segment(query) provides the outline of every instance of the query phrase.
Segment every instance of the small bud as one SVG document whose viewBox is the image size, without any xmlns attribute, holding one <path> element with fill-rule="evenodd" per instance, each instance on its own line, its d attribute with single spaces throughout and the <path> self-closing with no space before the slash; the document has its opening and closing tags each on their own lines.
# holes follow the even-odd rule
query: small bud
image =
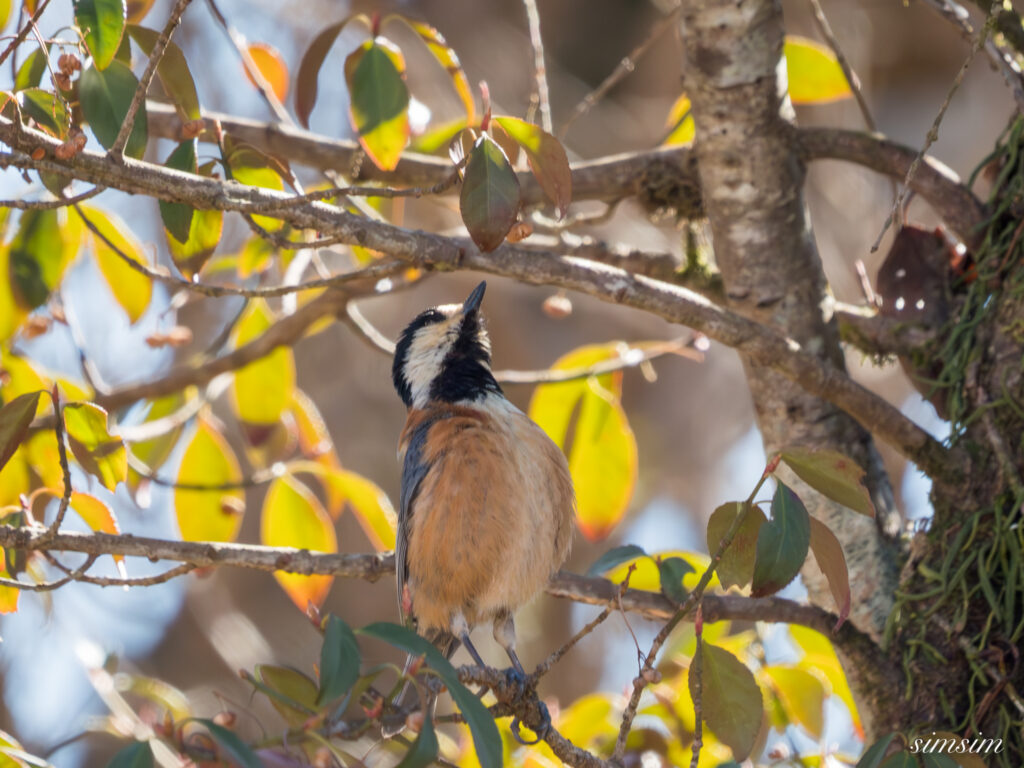
<svg viewBox="0 0 1024 768">
<path fill-rule="evenodd" d="M 71 90 L 72 85 L 70 77 L 67 74 L 60 72 L 54 74 L 54 80 L 57 86 L 60 90 L 67 91 Z"/>
<path fill-rule="evenodd" d="M 36 147 L 31 154 L 32 159 L 37 161 L 42 160 L 45 156 L 46 152 L 44 147 Z"/>
<path fill-rule="evenodd" d="M 409 665 L 407 674 L 412 677 L 415 677 L 419 672 L 425 661 L 425 655 L 421 655 L 411 660 Z"/>
<path fill-rule="evenodd" d="M 26 339 L 30 339 L 35 338 L 46 333 L 50 326 L 50 319 L 44 316 L 34 315 L 28 318 L 21 328 L 21 335 Z"/>
<path fill-rule="evenodd" d="M 168 346 L 175 347 L 180 347 L 190 343 L 193 339 L 193 333 L 191 329 L 185 326 L 179 326 L 172 327 L 166 334 L 167 342 Z"/>
<path fill-rule="evenodd" d="M 201 119 L 189 121 L 184 123 L 181 130 L 181 135 L 184 140 L 186 140 L 198 137 L 203 131 L 206 123 Z"/>
<path fill-rule="evenodd" d="M 651 668 L 643 669 L 642 675 L 641 675 L 647 684 L 656 684 L 661 682 L 662 676 L 658 670 Z"/>
<path fill-rule="evenodd" d="M 529 237 L 533 232 L 533 226 L 529 222 L 521 221 L 514 223 L 506 237 L 506 240 L 511 243 L 517 243 Z"/>
<path fill-rule="evenodd" d="M 425 718 L 423 711 L 415 711 L 408 715 L 405 722 L 406 727 L 411 731 L 415 733 L 419 733 L 423 727 Z"/>
<path fill-rule="evenodd" d="M 213 721 L 214 723 L 225 728 L 233 728 L 237 720 L 237 717 L 235 713 L 230 711 L 222 711 L 213 716 Z"/>
<path fill-rule="evenodd" d="M 323 619 L 318 606 L 311 601 L 307 601 L 307 605 L 305 611 L 307 617 L 315 627 L 322 628 L 322 623 Z"/>
<path fill-rule="evenodd" d="M 64 324 L 67 324 L 67 320 L 62 306 L 58 304 L 52 304 L 50 307 L 50 313 L 54 321 Z"/>
<path fill-rule="evenodd" d="M 84 148 L 86 144 L 87 140 L 85 134 L 82 132 L 78 132 L 71 138 L 76 147 L 80 150 Z"/>
<path fill-rule="evenodd" d="M 245 508 L 244 501 L 232 496 L 223 496 L 220 507 L 222 514 L 232 516 L 243 515 Z"/>
<path fill-rule="evenodd" d="M 545 299 L 542 305 L 542 309 L 545 314 L 554 319 L 561 319 L 567 317 L 572 314 L 573 308 L 572 304 L 569 298 L 561 293 L 557 293 L 550 296 Z"/>
<path fill-rule="evenodd" d="M 55 149 L 54 152 L 55 157 L 60 160 L 68 160 L 78 154 L 79 149 L 73 140 L 68 140 Z"/>
<path fill-rule="evenodd" d="M 79 58 L 73 54 L 64 53 L 58 59 L 58 67 L 61 73 L 65 75 L 70 75 L 76 71 L 80 71 L 82 67 Z"/>
</svg>

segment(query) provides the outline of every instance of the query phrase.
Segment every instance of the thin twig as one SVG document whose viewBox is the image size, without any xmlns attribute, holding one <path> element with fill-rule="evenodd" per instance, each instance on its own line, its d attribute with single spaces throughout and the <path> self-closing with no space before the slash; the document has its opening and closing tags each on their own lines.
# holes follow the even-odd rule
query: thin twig
<svg viewBox="0 0 1024 768">
<path fill-rule="evenodd" d="M 53 406 L 54 416 L 53 428 L 57 442 L 58 456 L 63 478 L 63 490 L 55 517 L 53 522 L 43 535 L 44 543 L 54 539 L 57 535 L 69 507 L 72 493 L 71 475 L 65 442 L 63 416 L 58 385 L 54 384 L 50 392 Z"/>
<path fill-rule="evenodd" d="M 702 673 L 703 652 L 702 645 L 702 632 L 703 626 L 702 603 L 698 601 L 695 619 L 695 629 L 696 649 L 688 671 L 689 690 L 691 691 L 695 716 L 694 737 L 691 747 L 692 753 L 690 768 L 697 768 L 703 743 Z"/>
<path fill-rule="evenodd" d="M 0 577 L 0 585 L 28 592 L 46 592 L 55 590 L 81 578 L 87 569 L 95 563 L 99 556 L 91 553 L 86 559 L 84 563 L 73 571 L 62 567 L 65 576 L 56 580 L 44 582 L 23 582 L 17 579 Z"/>
<path fill-rule="evenodd" d="M 536 0 L 523 0 L 523 4 L 526 14 L 533 54 L 534 94 L 531 98 L 531 103 L 535 103 L 540 117 L 540 122 L 542 129 L 550 134 L 553 130 L 550 97 L 546 71 L 544 48 L 540 24 L 540 18 Z"/>
<path fill-rule="evenodd" d="M 50 0 L 42 0 L 37 7 L 34 13 L 27 23 L 25 24 L 0 56 L 0 66 L 12 53 L 25 39 L 35 26 L 42 14 L 46 9 L 49 4 Z"/>
<path fill-rule="evenodd" d="M 933 123 L 926 136 L 925 142 L 909 168 L 903 183 L 903 188 L 896 197 L 892 208 L 882 227 L 881 231 L 870 249 L 872 253 L 877 251 L 888 228 L 894 223 L 907 195 L 909 194 L 911 181 L 929 149 L 938 137 L 938 130 L 954 95 L 962 82 L 968 68 L 987 38 L 994 19 L 994 12 L 999 4 L 993 3 L 993 12 L 986 20 L 979 32 L 969 54 L 960 68 L 952 83 Z"/>
<path fill-rule="evenodd" d="M 853 93 L 865 123 L 870 131 L 875 133 L 878 129 L 862 91 L 860 81 L 844 53 L 823 10 L 820 0 L 809 0 L 817 27 L 834 54 Z"/>
<path fill-rule="evenodd" d="M 143 103 L 158 66 L 167 48 L 174 31 L 180 23 L 182 15 L 192 0 L 177 0 L 171 11 L 170 16 L 154 45 L 143 73 L 116 138 L 109 151 L 110 157 L 117 159 L 123 158 L 123 153 L 133 129 L 138 112 Z"/>
<path fill-rule="evenodd" d="M 660 37 L 668 30 L 674 28 L 682 8 L 681 2 L 666 16 L 655 24 L 646 38 L 621 60 L 613 71 L 593 90 L 584 97 L 574 108 L 573 112 L 560 129 L 558 133 L 559 138 L 564 138 L 572 124 L 586 113 L 595 105 L 619 82 L 634 70 L 637 62 Z"/>
<path fill-rule="evenodd" d="M 613 610 L 613 605 L 608 605 L 590 622 L 572 637 L 569 641 L 552 653 L 542 662 L 536 668 L 530 676 L 530 680 L 533 684 L 544 675 L 570 650 L 584 637 L 589 634 L 608 618 Z M 621 588 L 620 593 L 625 589 Z"/>
<path fill-rule="evenodd" d="M 92 198 L 106 190 L 105 186 L 97 186 L 87 191 L 71 197 L 52 200 L 33 201 L 17 200 L 8 200 L 0 201 L 0 208 L 9 208 L 21 210 L 51 210 L 74 205 Z"/>
<path fill-rule="evenodd" d="M 388 198 L 420 197 L 441 194 L 455 185 L 459 179 L 458 169 L 465 165 L 467 159 L 463 158 L 448 176 L 435 184 L 428 186 L 402 188 L 363 186 L 338 186 L 315 191 L 259 206 L 254 206 L 249 210 L 253 213 L 272 215 L 274 212 L 284 210 L 316 201 L 322 201 L 341 196 L 354 196 Z"/>
</svg>

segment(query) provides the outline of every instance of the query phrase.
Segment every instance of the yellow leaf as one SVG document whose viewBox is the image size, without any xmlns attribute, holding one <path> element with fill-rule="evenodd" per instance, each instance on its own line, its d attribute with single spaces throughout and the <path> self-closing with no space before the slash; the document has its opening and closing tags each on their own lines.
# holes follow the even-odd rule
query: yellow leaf
<svg viewBox="0 0 1024 768">
<path fill-rule="evenodd" d="M 0 586 L 0 614 L 16 613 L 19 598 L 21 590 L 13 587 Z M 0 577 L 9 579 L 13 578 L 8 569 L 6 563 L 6 554 L 3 548 L 0 548 Z"/>
<path fill-rule="evenodd" d="M 635 565 L 629 584 L 630 588 L 657 592 L 661 591 L 660 573 L 657 565 L 653 558 L 667 559 L 671 557 L 678 557 L 684 560 L 693 568 L 693 572 L 683 575 L 682 584 L 685 589 L 692 591 L 699 581 L 701 576 L 710 564 L 710 558 L 704 554 L 677 550 L 668 550 L 628 561 L 617 566 L 607 573 L 605 577 L 614 583 L 622 583 L 631 565 Z M 709 591 L 722 586 L 714 574 L 706 587 Z"/>
<path fill-rule="evenodd" d="M 824 704 L 827 693 L 820 679 L 810 671 L 792 665 L 770 665 L 762 668 L 759 673 L 778 697 L 790 721 L 799 724 L 816 739 L 820 739 L 824 725 Z"/>
<path fill-rule="evenodd" d="M 59 454 L 56 436 L 52 430 L 42 430 L 32 435 L 29 439 L 27 445 L 27 461 L 31 468 L 40 478 L 44 487 L 54 489 L 59 493 L 63 491 L 64 486 L 62 469 L 59 462 Z"/>
<path fill-rule="evenodd" d="M 104 239 L 85 228 L 90 235 L 97 264 L 116 300 L 127 313 L 131 323 L 137 322 L 148 308 L 152 295 L 152 280 L 127 264 Z M 87 219 L 122 253 L 136 263 L 146 266 L 148 261 L 143 247 L 119 217 L 83 203 L 81 207 Z M 79 218 L 76 210 L 75 218 Z"/>
<path fill-rule="evenodd" d="M 242 184 L 281 191 L 284 187 L 281 177 L 276 171 L 269 167 L 261 166 L 247 166 L 241 165 L 236 167 L 232 165 L 232 175 L 235 180 Z M 267 216 L 254 214 L 253 219 L 258 225 L 271 232 L 275 232 L 283 228 L 284 222 L 280 219 Z"/>
<path fill-rule="evenodd" d="M 686 94 L 682 94 L 671 107 L 666 123 L 666 127 L 670 132 L 663 142 L 664 146 L 688 145 L 692 143 L 695 137 L 695 124 L 691 112 L 691 102 Z"/>
<path fill-rule="evenodd" d="M 149 439 L 131 441 L 131 453 L 148 466 L 149 470 L 156 470 L 166 461 L 176 444 L 183 430 L 183 426 L 177 426 L 168 432 Z M 143 423 L 151 423 L 171 415 L 184 406 L 185 398 L 183 394 L 179 392 L 157 398 L 147 403 L 149 407 Z"/>
<path fill-rule="evenodd" d="M 75 458 L 84 470 L 97 477 L 108 490 L 113 491 L 118 483 L 124 481 L 127 476 L 127 454 L 122 438 L 109 434 L 106 411 L 93 403 L 70 403 L 63 408 L 63 416 L 68 436 L 68 441 Z"/>
<path fill-rule="evenodd" d="M 839 698 L 849 710 L 856 731 L 860 739 L 864 738 L 863 725 L 844 672 L 831 642 L 823 635 L 811 629 L 791 624 L 788 628 L 791 636 L 805 655 L 797 664 L 804 668 L 820 672 L 827 680 L 831 687 L 831 692 Z"/>
<path fill-rule="evenodd" d="M 41 390 L 49 391 L 51 384 L 49 379 L 36 370 L 34 366 L 26 359 L 13 354 L 4 349 L 0 349 L 0 370 L 4 371 L 4 376 L 0 378 L 0 397 L 5 402 L 9 402 L 20 395 Z M 44 415 L 51 407 L 51 399 L 41 397 L 36 408 L 36 418 Z M 4 279 L 0 277 L 0 283 Z"/>
<path fill-rule="evenodd" d="M 392 170 L 396 167 L 401 154 L 408 141 L 410 130 L 408 115 L 409 95 L 404 79 L 405 62 L 400 50 L 388 40 L 380 37 L 374 40 L 368 40 L 347 57 L 344 68 L 350 99 L 349 115 L 351 123 L 369 157 L 381 170 Z"/>
<path fill-rule="evenodd" d="M 295 384 L 295 367 L 292 351 L 286 347 L 279 347 L 266 356 L 249 364 L 236 373 L 232 387 L 232 398 L 238 418 L 246 423 L 264 425 L 277 423 L 285 409 L 290 405 Z M 249 304 L 235 328 L 232 337 L 236 349 L 264 333 L 274 323 L 274 317 L 264 300 L 253 300 Z"/>
<path fill-rule="evenodd" d="M 29 314 L 15 299 L 10 278 L 10 254 L 8 246 L 4 245 L 0 247 L 0 342 L 4 342 L 12 336 Z"/>
<path fill-rule="evenodd" d="M 223 211 L 206 209 L 195 211 L 191 221 L 188 240 L 183 244 L 165 230 L 168 247 L 174 262 L 186 277 L 191 278 L 198 272 L 213 253 L 220 241 L 223 225 Z"/>
<path fill-rule="evenodd" d="M 232 541 L 237 535 L 245 508 L 244 495 L 240 489 L 210 490 L 192 490 L 179 487 L 174 490 L 176 514 L 182 538 L 187 541 Z M 234 455 L 223 436 L 210 422 L 201 419 L 184 453 L 176 480 L 179 485 L 235 485 L 241 481 L 241 471 Z"/>
<path fill-rule="evenodd" d="M 18 504 L 19 495 L 30 493 L 30 480 L 26 458 L 27 448 L 20 446 L 5 466 L 0 471 L 0 507 Z"/>
<path fill-rule="evenodd" d="M 78 492 L 72 492 L 70 506 L 92 530 L 109 534 L 120 534 L 120 528 L 110 508 L 101 500 L 89 494 Z M 120 563 L 124 560 L 124 555 L 112 555 L 115 561 Z"/>
<path fill-rule="evenodd" d="M 332 521 L 320 503 L 308 488 L 290 476 L 274 480 L 267 493 L 261 516 L 261 542 L 265 545 L 275 547 L 289 547 L 332 553 L 337 551 L 337 540 Z M 326 597 L 334 578 L 328 575 L 315 575 L 309 576 L 275 571 L 274 576 L 288 595 L 300 610 L 305 611 L 310 602 L 319 607 Z"/>
<path fill-rule="evenodd" d="M 790 99 L 795 104 L 820 104 L 852 97 L 852 92 L 840 65 L 831 49 L 813 40 L 793 35 L 786 35 L 784 49 L 787 66 Z"/>
<path fill-rule="evenodd" d="M 270 86 L 278 101 L 284 103 L 287 97 L 289 82 L 289 75 L 286 63 L 278 50 L 269 44 L 263 43 L 256 43 L 248 45 L 247 50 L 254 63 L 262 76 Z M 246 76 L 253 85 L 257 85 L 255 80 L 246 68 Z"/>
<path fill-rule="evenodd" d="M 371 543 L 379 551 L 391 550 L 395 548 L 397 516 L 388 496 L 373 482 L 355 473 L 338 468 L 329 470 L 322 475 L 329 496 L 348 504 L 352 510 Z"/>
</svg>

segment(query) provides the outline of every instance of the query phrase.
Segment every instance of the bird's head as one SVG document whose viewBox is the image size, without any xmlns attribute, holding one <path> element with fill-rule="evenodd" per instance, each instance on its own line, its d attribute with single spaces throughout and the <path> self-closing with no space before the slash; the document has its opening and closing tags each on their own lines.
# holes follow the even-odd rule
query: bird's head
<svg viewBox="0 0 1024 768">
<path fill-rule="evenodd" d="M 491 393 L 502 393 L 491 372 L 490 342 L 479 310 L 487 284 L 482 281 L 462 304 L 443 305 L 422 311 L 404 330 L 397 341 L 393 364 L 392 375 L 395 388 L 407 407 L 423 408 L 430 401 L 454 403 L 479 400 Z"/>
</svg>

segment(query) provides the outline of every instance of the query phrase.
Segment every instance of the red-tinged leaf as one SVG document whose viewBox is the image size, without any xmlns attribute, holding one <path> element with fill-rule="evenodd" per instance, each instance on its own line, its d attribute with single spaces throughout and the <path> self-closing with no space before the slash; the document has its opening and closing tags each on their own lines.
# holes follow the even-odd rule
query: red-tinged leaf
<svg viewBox="0 0 1024 768">
<path fill-rule="evenodd" d="M 127 14 L 127 22 L 130 24 L 137 24 L 144 19 L 154 4 L 156 0 L 127 0 L 126 6 Z"/>
<path fill-rule="evenodd" d="M 499 145 L 486 135 L 481 135 L 474 145 L 465 168 L 460 199 L 460 210 L 463 221 L 473 241 L 482 252 L 489 252 L 500 246 L 516 220 L 520 203 L 520 185 L 516 175 Z"/>
<path fill-rule="evenodd" d="M 260 74 L 270 87 L 279 102 L 284 103 L 288 95 L 289 81 L 289 75 L 286 63 L 278 50 L 267 43 L 255 43 L 247 46 L 247 51 Z M 257 86 L 256 81 L 246 67 L 245 73 L 247 78 L 253 85 Z"/>
<path fill-rule="evenodd" d="M 454 88 L 466 112 L 465 124 L 473 124 L 475 120 L 475 105 L 468 79 L 456 54 L 438 30 L 428 24 L 410 19 L 400 15 L 390 16 L 401 21 L 411 28 L 420 38 L 431 54 L 450 77 Z"/>
<path fill-rule="evenodd" d="M 98 478 L 107 490 L 114 491 L 118 483 L 123 482 L 127 476 L 127 455 L 123 440 L 109 432 L 106 411 L 93 403 L 82 402 L 69 404 L 63 408 L 63 417 L 67 433 L 69 445 L 76 460 L 86 471 Z"/>
<path fill-rule="evenodd" d="M 716 571 L 723 586 L 727 588 L 732 587 L 744 588 L 750 583 L 753 576 L 758 536 L 761 526 L 767 521 L 764 513 L 756 506 L 752 506 L 732 541 L 724 553 Z M 706 539 L 709 553 L 715 554 L 723 538 L 744 508 L 744 504 L 740 502 L 728 502 L 718 507 L 712 514 L 708 522 Z"/>
<path fill-rule="evenodd" d="M 566 214 L 572 198 L 572 175 L 566 153 L 561 143 L 553 136 L 535 125 L 513 117 L 498 116 L 494 119 L 510 137 L 520 145 L 526 153 L 531 170 L 547 196 L 557 207 L 562 217 Z"/>
<path fill-rule="evenodd" d="M 812 673 L 799 667 L 787 665 L 770 665 L 762 668 L 761 672 L 773 691 L 778 697 L 789 720 L 801 726 L 816 739 L 820 739 L 824 728 L 824 707 L 828 692 L 820 679 Z"/>
<path fill-rule="evenodd" d="M 337 551 L 337 540 L 332 521 L 320 503 L 308 488 L 290 476 L 274 480 L 267 493 L 261 514 L 261 542 L 265 545 L 275 547 L 289 547 L 332 553 Z M 291 599 L 301 611 L 305 611 L 310 602 L 319 607 L 327 596 L 334 578 L 328 575 L 306 576 L 278 571 L 273 575 Z"/>
<path fill-rule="evenodd" d="M 125 0 L 75 0 L 73 4 L 76 25 L 84 33 L 86 45 L 92 55 L 96 67 L 100 70 L 105 70 L 113 60 L 120 46 L 125 27 L 126 17 Z"/>
<path fill-rule="evenodd" d="M 214 490 L 195 490 L 179 486 L 174 491 L 176 514 L 183 541 L 232 541 L 237 535 L 245 508 L 245 498 L 241 489 L 216 487 L 237 485 L 242 479 L 241 471 L 234 454 L 224 438 L 211 422 L 201 419 L 184 453 L 176 480 L 178 486 L 199 485 L 206 487 L 213 486 Z"/>
<path fill-rule="evenodd" d="M 143 316 L 151 301 L 153 286 L 151 278 L 128 265 L 121 256 L 108 243 L 112 243 L 120 253 L 141 266 L 147 266 L 147 255 L 143 246 L 120 218 L 113 214 L 87 204 L 77 206 L 90 222 L 102 233 L 103 237 L 98 236 L 88 229 L 83 233 L 89 238 L 98 267 L 114 297 L 127 314 L 130 322 L 134 324 Z M 77 209 L 72 217 L 79 218 L 80 214 Z"/>
<path fill-rule="evenodd" d="M 364 14 L 356 14 L 326 28 L 313 40 L 303 57 L 297 74 L 296 91 L 296 113 L 303 127 L 309 128 L 309 118 L 317 99 L 319 72 L 328 53 L 338 36 L 347 24 L 352 21 L 359 21 L 369 28 L 371 24 L 370 19 Z"/>
<path fill-rule="evenodd" d="M 191 234 L 193 217 L 197 213 L 192 206 L 182 203 L 176 203 L 159 200 L 159 208 L 162 220 L 167 232 L 179 243 L 184 244 L 188 243 Z M 191 139 L 180 143 L 167 158 L 164 167 L 193 174 L 197 173 L 196 139 Z"/>
<path fill-rule="evenodd" d="M 383 170 L 389 171 L 394 169 L 408 141 L 410 130 L 408 117 L 409 93 L 404 79 L 405 62 L 399 49 L 386 39 L 380 38 L 363 44 L 345 60 L 345 74 L 350 96 L 350 120 L 363 148 L 374 164 Z"/>
<path fill-rule="evenodd" d="M 95 65 L 86 69 L 79 79 L 79 98 L 84 119 L 90 126 L 97 139 L 104 148 L 109 149 L 113 146 L 139 82 L 127 64 L 114 60 L 101 72 Z M 144 101 L 138 111 L 124 151 L 127 156 L 140 160 L 145 152 L 148 135 L 148 123 Z"/>
<path fill-rule="evenodd" d="M 702 640 L 701 645 L 702 666 L 700 699 L 705 722 L 717 738 L 732 749 L 734 758 L 738 762 L 745 760 L 750 754 L 760 730 L 763 716 L 762 694 L 750 670 L 738 659 L 726 650 L 712 645 Z M 691 697 L 695 699 L 695 675 L 687 676 Z"/>
<path fill-rule="evenodd" d="M 826 577 L 838 610 L 838 618 L 834 631 L 838 630 L 848 616 L 851 608 L 851 596 L 848 571 L 842 546 L 836 537 L 827 526 L 816 518 L 810 517 L 810 548 L 819 567 Z"/>
<path fill-rule="evenodd" d="M 184 53 L 172 39 L 168 43 L 163 56 L 158 64 L 156 74 L 164 90 L 173 101 L 180 116 L 186 121 L 199 120 L 201 115 L 199 101 L 194 80 Z M 151 29 L 133 24 L 126 29 L 146 57 L 150 56 L 161 33 Z"/>
<path fill-rule="evenodd" d="M 291 405 L 295 384 L 295 366 L 293 354 L 289 347 L 281 346 L 236 372 L 232 386 L 232 398 L 236 414 L 241 421 L 254 425 L 270 425 L 279 422 L 284 411 Z M 274 316 L 264 300 L 252 300 L 236 325 L 232 335 L 233 344 L 237 348 L 253 340 L 268 330 L 274 324 Z"/>
<path fill-rule="evenodd" d="M 752 582 L 752 596 L 759 597 L 773 594 L 787 585 L 797 574 L 807 555 L 810 542 L 810 517 L 803 504 L 793 491 L 779 481 L 771 506 L 772 519 L 761 526 L 758 536 L 756 557 Z"/>
<path fill-rule="evenodd" d="M 826 46 L 813 40 L 793 35 L 787 35 L 785 39 L 784 54 L 786 60 L 790 98 L 794 104 L 820 104 L 851 97 L 853 93 L 840 65 L 834 53 Z"/>
<path fill-rule="evenodd" d="M 783 451 L 781 455 L 783 461 L 805 482 L 816 490 L 834 501 L 869 517 L 874 517 L 875 509 L 868 490 L 863 482 L 865 471 L 850 458 L 836 451 L 825 449 L 812 450 L 803 448 L 790 448 Z"/>
<path fill-rule="evenodd" d="M 0 411 L 0 471 L 7 464 L 28 433 L 28 429 L 36 414 L 41 392 L 36 392 L 23 394 L 4 405 Z"/>
</svg>

